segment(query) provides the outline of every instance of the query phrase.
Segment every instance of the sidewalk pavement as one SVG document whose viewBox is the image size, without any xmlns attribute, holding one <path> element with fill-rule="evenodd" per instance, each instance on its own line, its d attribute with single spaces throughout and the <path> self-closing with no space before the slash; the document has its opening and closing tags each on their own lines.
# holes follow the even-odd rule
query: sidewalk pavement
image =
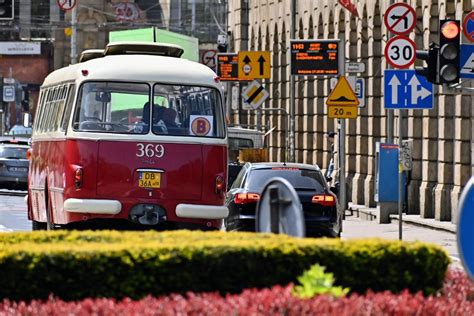
<svg viewBox="0 0 474 316">
<path fill-rule="evenodd" d="M 456 234 L 456 224 L 446 221 L 439 221 L 432 218 L 423 218 L 419 215 L 406 214 L 402 214 L 402 219 L 403 223 L 407 223 L 411 224 L 444 231 Z M 348 210 L 345 212 L 349 212 L 353 215 L 365 220 L 376 220 L 379 214 L 379 210 L 377 207 L 371 208 L 364 205 L 360 205 L 349 203 Z M 399 218 L 399 214 L 391 214 L 390 219 L 398 222 Z"/>
</svg>

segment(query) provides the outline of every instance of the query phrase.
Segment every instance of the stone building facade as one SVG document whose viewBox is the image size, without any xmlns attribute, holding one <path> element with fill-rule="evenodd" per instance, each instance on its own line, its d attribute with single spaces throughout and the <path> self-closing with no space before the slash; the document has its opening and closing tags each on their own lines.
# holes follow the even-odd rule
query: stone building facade
<svg viewBox="0 0 474 316">
<path fill-rule="evenodd" d="M 354 17 L 336 1 L 321 0 L 315 1 L 298 0 L 296 6 L 296 38 L 305 39 L 340 38 L 345 44 L 346 59 L 366 63 L 366 71 L 358 76 L 366 80 L 366 106 L 360 109 L 358 119 L 347 119 L 345 144 L 348 201 L 375 207 L 374 195 L 376 171 L 375 156 L 376 142 L 386 142 L 388 133 L 388 110 L 384 109 L 383 73 L 387 66 L 384 50 L 388 37 L 388 32 L 383 22 L 383 16 L 390 4 L 388 0 L 382 1 L 364 0 L 356 1 L 359 17 Z M 434 106 L 432 110 L 409 110 L 402 121 L 407 138 L 413 140 L 413 170 L 409 173 L 408 196 L 408 213 L 417 214 L 424 218 L 434 218 L 441 221 L 456 221 L 459 196 L 465 184 L 474 172 L 474 128 L 473 124 L 474 108 L 472 93 L 435 86 Z M 232 51 L 251 50 L 270 50 L 272 57 L 272 78 L 264 81 L 266 89 L 270 92 L 270 97 L 264 104 L 263 108 L 284 108 L 290 112 L 290 60 L 291 0 L 229 0 L 229 26 L 232 36 Z M 328 165 L 330 148 L 326 132 L 337 130 L 337 120 L 328 119 L 325 100 L 330 92 L 329 80 L 305 76 L 295 78 L 295 162 L 316 163 L 323 169 Z M 438 42 L 438 19 L 449 18 L 461 19 L 474 8 L 474 0 L 454 1 L 437 1 L 417 0 L 406 2 L 416 9 L 417 21 L 415 31 L 410 34 L 419 49 L 427 49 L 431 41 Z M 231 121 L 236 124 L 247 125 L 264 125 L 269 122 L 269 127 L 276 127 L 269 140 L 272 161 L 281 161 L 284 153 L 285 137 L 283 114 L 267 111 L 260 114 L 240 109 L 231 110 Z M 398 111 L 394 112 L 394 142 L 398 144 Z M 472 87 L 473 83 L 467 82 L 463 86 Z"/>
</svg>

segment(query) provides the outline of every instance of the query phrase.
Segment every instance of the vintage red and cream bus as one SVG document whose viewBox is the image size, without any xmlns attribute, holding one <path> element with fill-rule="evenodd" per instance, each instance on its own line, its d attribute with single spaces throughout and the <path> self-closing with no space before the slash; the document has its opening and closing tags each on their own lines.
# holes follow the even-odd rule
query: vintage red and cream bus
<svg viewBox="0 0 474 316">
<path fill-rule="evenodd" d="M 88 226 L 83 224 L 124 222 L 153 227 L 218 229 L 229 212 L 224 205 L 227 174 L 227 140 L 223 104 L 222 86 L 214 72 L 204 65 L 179 58 L 183 50 L 177 46 L 145 43 L 112 43 L 103 50 L 84 53 L 78 63 L 55 71 L 48 75 L 41 87 L 31 142 L 28 195 L 28 216 L 32 221 L 34 230 L 64 227 Z"/>
</svg>

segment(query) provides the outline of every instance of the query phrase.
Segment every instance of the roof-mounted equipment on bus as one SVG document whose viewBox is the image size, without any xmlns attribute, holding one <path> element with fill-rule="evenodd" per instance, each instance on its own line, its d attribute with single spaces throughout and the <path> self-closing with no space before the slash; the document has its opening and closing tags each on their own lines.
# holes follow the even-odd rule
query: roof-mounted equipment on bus
<svg viewBox="0 0 474 316">
<path fill-rule="evenodd" d="M 88 61 L 92 59 L 99 58 L 104 56 L 104 50 L 102 49 L 89 49 L 82 52 L 79 58 L 79 63 Z"/>
<path fill-rule="evenodd" d="M 180 57 L 184 52 L 183 48 L 177 45 L 164 43 L 135 42 L 114 42 L 107 45 L 104 51 L 104 56 L 111 55 L 138 54 L 153 55 L 165 56 L 174 57 Z"/>
</svg>

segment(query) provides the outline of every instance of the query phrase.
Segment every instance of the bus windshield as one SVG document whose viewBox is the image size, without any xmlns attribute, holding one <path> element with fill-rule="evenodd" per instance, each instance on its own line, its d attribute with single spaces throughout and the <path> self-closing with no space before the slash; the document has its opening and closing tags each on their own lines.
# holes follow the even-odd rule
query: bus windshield
<svg viewBox="0 0 474 316">
<path fill-rule="evenodd" d="M 221 109 L 221 103 L 218 91 L 214 88 L 178 85 L 155 84 L 151 94 L 149 85 L 144 83 L 91 82 L 86 82 L 80 88 L 77 107 L 75 113 L 73 127 L 76 131 L 129 134 L 147 134 L 151 132 L 157 135 L 186 136 L 217 137 L 221 138 L 225 136 L 224 121 Z M 150 94 L 152 101 L 153 107 L 150 107 Z"/>
</svg>

